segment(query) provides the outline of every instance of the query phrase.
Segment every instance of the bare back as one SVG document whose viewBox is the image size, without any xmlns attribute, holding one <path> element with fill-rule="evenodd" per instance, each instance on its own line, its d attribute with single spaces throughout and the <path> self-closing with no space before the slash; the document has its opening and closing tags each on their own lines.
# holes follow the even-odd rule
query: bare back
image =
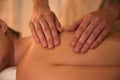
<svg viewBox="0 0 120 80">
<path fill-rule="evenodd" d="M 86 80 L 118 80 L 120 79 L 119 75 L 120 77 L 120 48 L 119 50 L 120 44 L 120 35 L 116 33 L 111 33 L 109 37 L 96 49 L 85 54 L 76 54 L 73 52 L 73 48 L 69 45 L 71 40 L 72 40 L 73 34 L 74 33 L 65 32 L 61 34 L 61 45 L 52 50 L 45 49 L 40 46 L 39 44 L 33 43 L 30 49 L 21 62 L 21 63 L 18 67 L 18 72 L 17 79 L 20 80 L 60 80 L 81 80 L 79 79 Z M 104 75 L 106 76 L 103 76 Z M 94 77 L 95 76 L 97 77 Z"/>
</svg>

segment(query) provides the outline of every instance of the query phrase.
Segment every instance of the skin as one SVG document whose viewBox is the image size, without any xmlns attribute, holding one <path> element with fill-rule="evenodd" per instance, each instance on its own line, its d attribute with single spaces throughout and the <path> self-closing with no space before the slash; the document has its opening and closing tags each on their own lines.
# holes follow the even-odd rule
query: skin
<svg viewBox="0 0 120 80">
<path fill-rule="evenodd" d="M 41 47 L 39 44 L 35 43 L 32 37 L 28 37 L 24 38 L 20 37 L 17 38 L 15 34 L 10 31 L 7 27 L 7 24 L 4 23 L 6 22 L 0 21 L 2 24 L 0 28 L 0 43 L 3 45 L 0 50 L 1 50 L 0 53 L 0 68 L 1 70 L 8 66 L 13 65 L 17 65 L 17 80 L 62 80 L 68 80 L 66 79 L 73 80 L 81 80 L 79 79 L 88 80 L 94 80 L 92 79 L 99 80 L 119 80 L 120 68 L 120 56 L 119 52 L 120 52 L 119 46 L 120 42 L 120 34 L 119 34 L 115 32 L 111 33 L 111 35 L 105 40 L 103 44 L 95 50 L 93 51 L 88 52 L 88 54 L 84 54 L 80 55 L 74 54 L 74 53 L 69 45 L 70 40 L 71 40 L 74 33 L 67 32 L 63 32 L 61 35 L 61 45 L 52 50 L 46 49 Z"/>
<path fill-rule="evenodd" d="M 0 45 L 1 43 L 0 50 L 1 50 L 0 53 L 0 71 L 6 67 L 11 64 L 12 60 L 11 60 L 13 52 L 13 45 L 11 45 L 12 41 L 10 41 L 9 37 L 8 37 L 4 35 L 8 33 L 6 33 L 7 29 L 7 25 L 5 23 L 4 24 L 2 20 L 0 20 Z"/>
<path fill-rule="evenodd" d="M 5 68 L 9 66 L 16 66 L 18 64 L 24 53 L 26 53 L 26 52 L 28 48 L 29 47 L 24 47 L 23 49 L 23 46 L 29 46 L 30 43 L 27 39 L 26 41 L 26 38 L 21 40 L 25 40 L 26 42 L 20 40 L 22 39 L 18 39 L 15 34 L 11 32 L 8 28 L 8 26 L 4 21 L 0 20 L 0 46 L 1 44 L 0 49 L 0 71 L 1 71 Z"/>
<path fill-rule="evenodd" d="M 119 4 L 116 4 L 110 5 L 100 10 L 93 12 L 92 12 L 85 16 L 81 19 L 72 24 L 68 30 L 69 31 L 75 31 L 75 35 L 73 40 L 72 43 L 73 48 L 74 46 L 74 51 L 79 53 L 80 52 L 85 53 L 90 49 L 94 49 L 100 45 L 100 44 L 106 37 L 111 32 L 114 22 L 119 19 L 120 13 L 120 4 L 119 6 L 120 2 Z"/>
<path fill-rule="evenodd" d="M 0 46 L 1 44 L 0 49 L 0 71 L 7 66 L 10 62 L 9 63 L 10 58 L 10 54 L 12 54 L 12 50 L 11 52 L 12 48 L 9 47 L 13 47 L 8 45 L 10 45 L 10 41 L 9 41 L 8 37 L 4 36 L 5 33 L 7 29 L 6 27 L 1 27 L 5 25 L 6 24 L 1 23 L 1 19 L 0 22 Z M 11 50 L 10 51 L 10 49 L 11 49 Z M 8 54 L 8 52 L 9 52 L 9 53 Z M 9 56 L 9 57 L 8 58 L 8 56 Z M 7 58 L 9 59 L 6 59 Z"/>
<path fill-rule="evenodd" d="M 59 31 L 60 32 L 62 32 L 62 29 L 60 24 L 55 14 L 53 14 L 55 13 L 51 11 L 48 5 L 48 0 L 33 0 L 33 13 L 29 23 L 29 26 L 33 36 L 36 42 L 39 42 L 37 43 L 41 42 L 42 46 L 45 47 L 50 48 L 48 49 L 54 48 L 54 47 L 59 45 L 60 43 Z"/>
<path fill-rule="evenodd" d="M 120 18 L 120 3 L 116 4 L 113 4 L 109 5 L 106 7 L 100 10 L 92 12 L 88 14 L 81 19 L 80 19 L 75 22 L 69 27 L 68 31 L 75 31 L 75 35 L 74 36 L 71 44 L 74 49 L 75 52 L 78 53 L 86 53 L 89 49 L 93 49 L 97 48 L 110 32 L 111 32 L 114 22 Z M 59 22 L 57 18 L 54 13 L 50 10 L 48 2 L 48 0 L 33 0 L 33 14 L 31 19 L 30 22 L 29 26 L 34 38 L 36 42 L 41 42 L 42 46 L 50 49 L 55 47 L 60 44 L 60 39 L 59 32 L 62 32 L 62 30 Z"/>
<path fill-rule="evenodd" d="M 71 47 L 69 45 L 70 41 L 72 38 L 74 34 L 69 32 L 68 32 L 64 31 L 66 32 L 61 33 L 60 38 L 61 36 L 61 42 L 60 46 L 56 47 L 56 48 L 51 50 L 43 48 L 38 44 L 34 42 L 35 41 L 31 38 L 28 38 L 31 40 L 31 44 L 32 43 L 30 48 L 24 56 L 17 67 L 17 80 L 119 80 L 120 78 L 120 48 L 119 50 L 120 44 L 120 34 L 115 32 L 112 32 L 109 36 L 98 48 L 93 51 L 86 52 L 88 53 L 86 54 L 74 54 Z"/>
</svg>

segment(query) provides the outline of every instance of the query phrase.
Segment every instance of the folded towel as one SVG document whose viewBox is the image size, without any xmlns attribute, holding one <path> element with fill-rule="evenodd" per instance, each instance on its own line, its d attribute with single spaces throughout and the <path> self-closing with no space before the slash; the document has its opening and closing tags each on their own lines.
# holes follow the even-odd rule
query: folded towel
<svg viewBox="0 0 120 80">
<path fill-rule="evenodd" d="M 10 67 L 5 69 L 1 72 L 0 73 L 0 80 L 16 80 L 16 67 Z"/>
</svg>

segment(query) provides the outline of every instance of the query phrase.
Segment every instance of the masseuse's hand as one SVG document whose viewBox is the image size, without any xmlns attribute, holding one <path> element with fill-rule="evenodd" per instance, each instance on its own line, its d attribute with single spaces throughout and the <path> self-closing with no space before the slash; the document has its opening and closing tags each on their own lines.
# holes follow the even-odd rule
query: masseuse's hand
<svg viewBox="0 0 120 80">
<path fill-rule="evenodd" d="M 69 31 L 75 31 L 75 33 L 72 43 L 71 43 L 74 48 L 74 51 L 78 53 L 81 52 L 81 53 L 85 53 L 90 49 L 94 49 L 100 45 L 100 44 L 106 37 L 110 32 L 113 24 L 116 19 L 115 13 L 113 12 L 112 14 L 112 11 L 103 10 L 99 10 L 99 11 L 89 13 L 89 14 L 85 16 L 81 19 L 77 21 L 72 25 L 70 27 L 68 30 Z"/>
<path fill-rule="evenodd" d="M 30 21 L 29 24 L 30 29 L 34 38 L 37 43 L 41 42 L 41 43 L 43 47 L 51 49 L 60 44 L 59 32 L 62 32 L 62 29 L 60 24 L 56 16 L 50 9 L 46 8 L 42 8 L 42 9 L 33 10 L 33 13 Z"/>
</svg>

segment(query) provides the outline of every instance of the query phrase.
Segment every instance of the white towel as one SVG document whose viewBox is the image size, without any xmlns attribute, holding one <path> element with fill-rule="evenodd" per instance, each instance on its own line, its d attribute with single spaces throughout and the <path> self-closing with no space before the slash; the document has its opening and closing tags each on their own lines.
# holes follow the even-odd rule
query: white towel
<svg viewBox="0 0 120 80">
<path fill-rule="evenodd" d="M 0 80 L 16 80 L 16 67 L 10 67 L 5 69 L 1 72 L 0 73 Z"/>
</svg>

